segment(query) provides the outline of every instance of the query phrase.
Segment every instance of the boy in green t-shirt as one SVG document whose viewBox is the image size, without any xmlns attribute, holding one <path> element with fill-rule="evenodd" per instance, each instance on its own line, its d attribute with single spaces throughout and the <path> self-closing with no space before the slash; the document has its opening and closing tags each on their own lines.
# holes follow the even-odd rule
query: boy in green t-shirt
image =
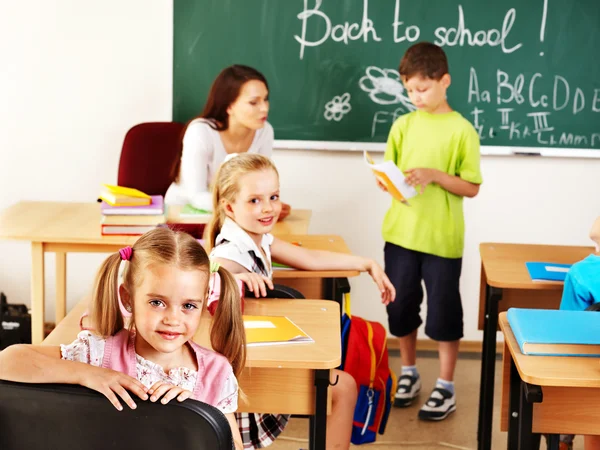
<svg viewBox="0 0 600 450">
<path fill-rule="evenodd" d="M 404 173 L 409 184 L 416 187 L 420 194 L 410 200 L 410 207 L 394 200 L 384 219 L 383 227 L 385 271 L 397 290 L 396 301 L 387 306 L 390 333 L 399 337 L 402 365 L 402 371 L 395 396 L 395 406 L 402 407 L 409 406 L 421 391 L 420 377 L 415 365 L 417 330 L 421 324 L 420 307 L 423 299 L 422 280 L 426 287 L 428 308 L 425 331 L 428 337 L 439 342 L 440 375 L 429 398 L 419 411 L 419 418 L 425 420 L 443 420 L 456 409 L 453 378 L 460 341 L 463 336 L 463 313 L 459 288 L 464 238 L 463 197 L 476 197 L 481 183 L 479 137 L 473 126 L 457 112 L 453 111 L 447 102 L 446 93 L 451 81 L 446 56 L 441 48 L 433 44 L 422 42 L 409 48 L 400 62 L 399 72 L 408 95 L 417 110 L 402 116 L 393 124 L 388 138 L 385 160 L 392 160 Z"/>
</svg>

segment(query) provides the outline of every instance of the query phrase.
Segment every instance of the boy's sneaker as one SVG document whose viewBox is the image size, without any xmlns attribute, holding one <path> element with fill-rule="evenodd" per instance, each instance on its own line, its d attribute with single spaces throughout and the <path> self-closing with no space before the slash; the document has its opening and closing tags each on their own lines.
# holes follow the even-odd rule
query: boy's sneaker
<svg viewBox="0 0 600 450">
<path fill-rule="evenodd" d="M 398 381 L 397 390 L 395 394 L 394 405 L 396 407 L 406 407 L 410 406 L 421 390 L 421 381 L 419 376 L 415 377 L 409 374 L 402 374 Z"/>
<path fill-rule="evenodd" d="M 455 395 L 445 389 L 436 386 L 433 390 L 429 398 L 419 411 L 418 415 L 419 419 L 424 420 L 438 421 L 446 418 L 450 414 L 456 410 L 456 406 Z"/>
</svg>

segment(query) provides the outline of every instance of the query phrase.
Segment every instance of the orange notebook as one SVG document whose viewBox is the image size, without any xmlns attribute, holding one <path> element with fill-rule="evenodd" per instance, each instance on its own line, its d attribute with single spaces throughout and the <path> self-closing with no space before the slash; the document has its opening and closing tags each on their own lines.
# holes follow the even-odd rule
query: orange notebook
<svg viewBox="0 0 600 450">
<path fill-rule="evenodd" d="M 243 317 L 247 341 L 247 345 L 250 347 L 254 346 L 279 345 L 299 343 L 314 343 L 314 340 L 288 318 L 284 316 L 256 316 L 244 315 Z"/>
</svg>

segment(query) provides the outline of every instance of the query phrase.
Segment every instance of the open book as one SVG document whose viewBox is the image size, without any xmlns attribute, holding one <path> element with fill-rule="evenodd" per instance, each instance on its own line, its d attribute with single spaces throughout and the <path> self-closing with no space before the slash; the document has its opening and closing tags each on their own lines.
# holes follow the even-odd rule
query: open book
<svg viewBox="0 0 600 450">
<path fill-rule="evenodd" d="M 405 181 L 405 177 L 398 167 L 393 162 L 388 160 L 383 163 L 377 164 L 373 161 L 369 154 L 365 151 L 364 154 L 365 162 L 371 169 L 379 181 L 386 186 L 387 191 L 397 200 L 407 205 L 409 205 L 408 199 L 417 195 L 417 191 Z"/>
<path fill-rule="evenodd" d="M 298 343 L 312 343 L 315 341 L 289 319 L 284 316 L 256 316 L 244 315 L 243 317 L 248 347 L 256 346 L 275 345 Z"/>
</svg>

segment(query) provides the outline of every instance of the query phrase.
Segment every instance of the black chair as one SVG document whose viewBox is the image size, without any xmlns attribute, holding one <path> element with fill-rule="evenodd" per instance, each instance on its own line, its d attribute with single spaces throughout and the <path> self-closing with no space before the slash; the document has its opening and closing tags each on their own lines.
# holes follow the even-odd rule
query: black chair
<svg viewBox="0 0 600 450">
<path fill-rule="evenodd" d="M 295 289 L 284 285 L 274 284 L 274 290 L 267 289 L 267 293 L 266 298 L 291 299 L 305 299 L 305 297 L 302 293 Z"/>
<path fill-rule="evenodd" d="M 167 449 L 188 450 L 232 450 L 233 442 L 229 422 L 219 410 L 209 405 L 193 400 L 181 402 L 173 401 L 166 405 L 144 401 L 132 396 L 138 407 L 134 410 L 123 404 L 123 411 L 117 411 L 107 399 L 99 393 L 80 386 L 56 384 L 31 384 L 0 381 L 0 450 L 52 450 L 75 449 L 98 450 L 128 450 L 140 448 L 163 450 Z"/>
</svg>

